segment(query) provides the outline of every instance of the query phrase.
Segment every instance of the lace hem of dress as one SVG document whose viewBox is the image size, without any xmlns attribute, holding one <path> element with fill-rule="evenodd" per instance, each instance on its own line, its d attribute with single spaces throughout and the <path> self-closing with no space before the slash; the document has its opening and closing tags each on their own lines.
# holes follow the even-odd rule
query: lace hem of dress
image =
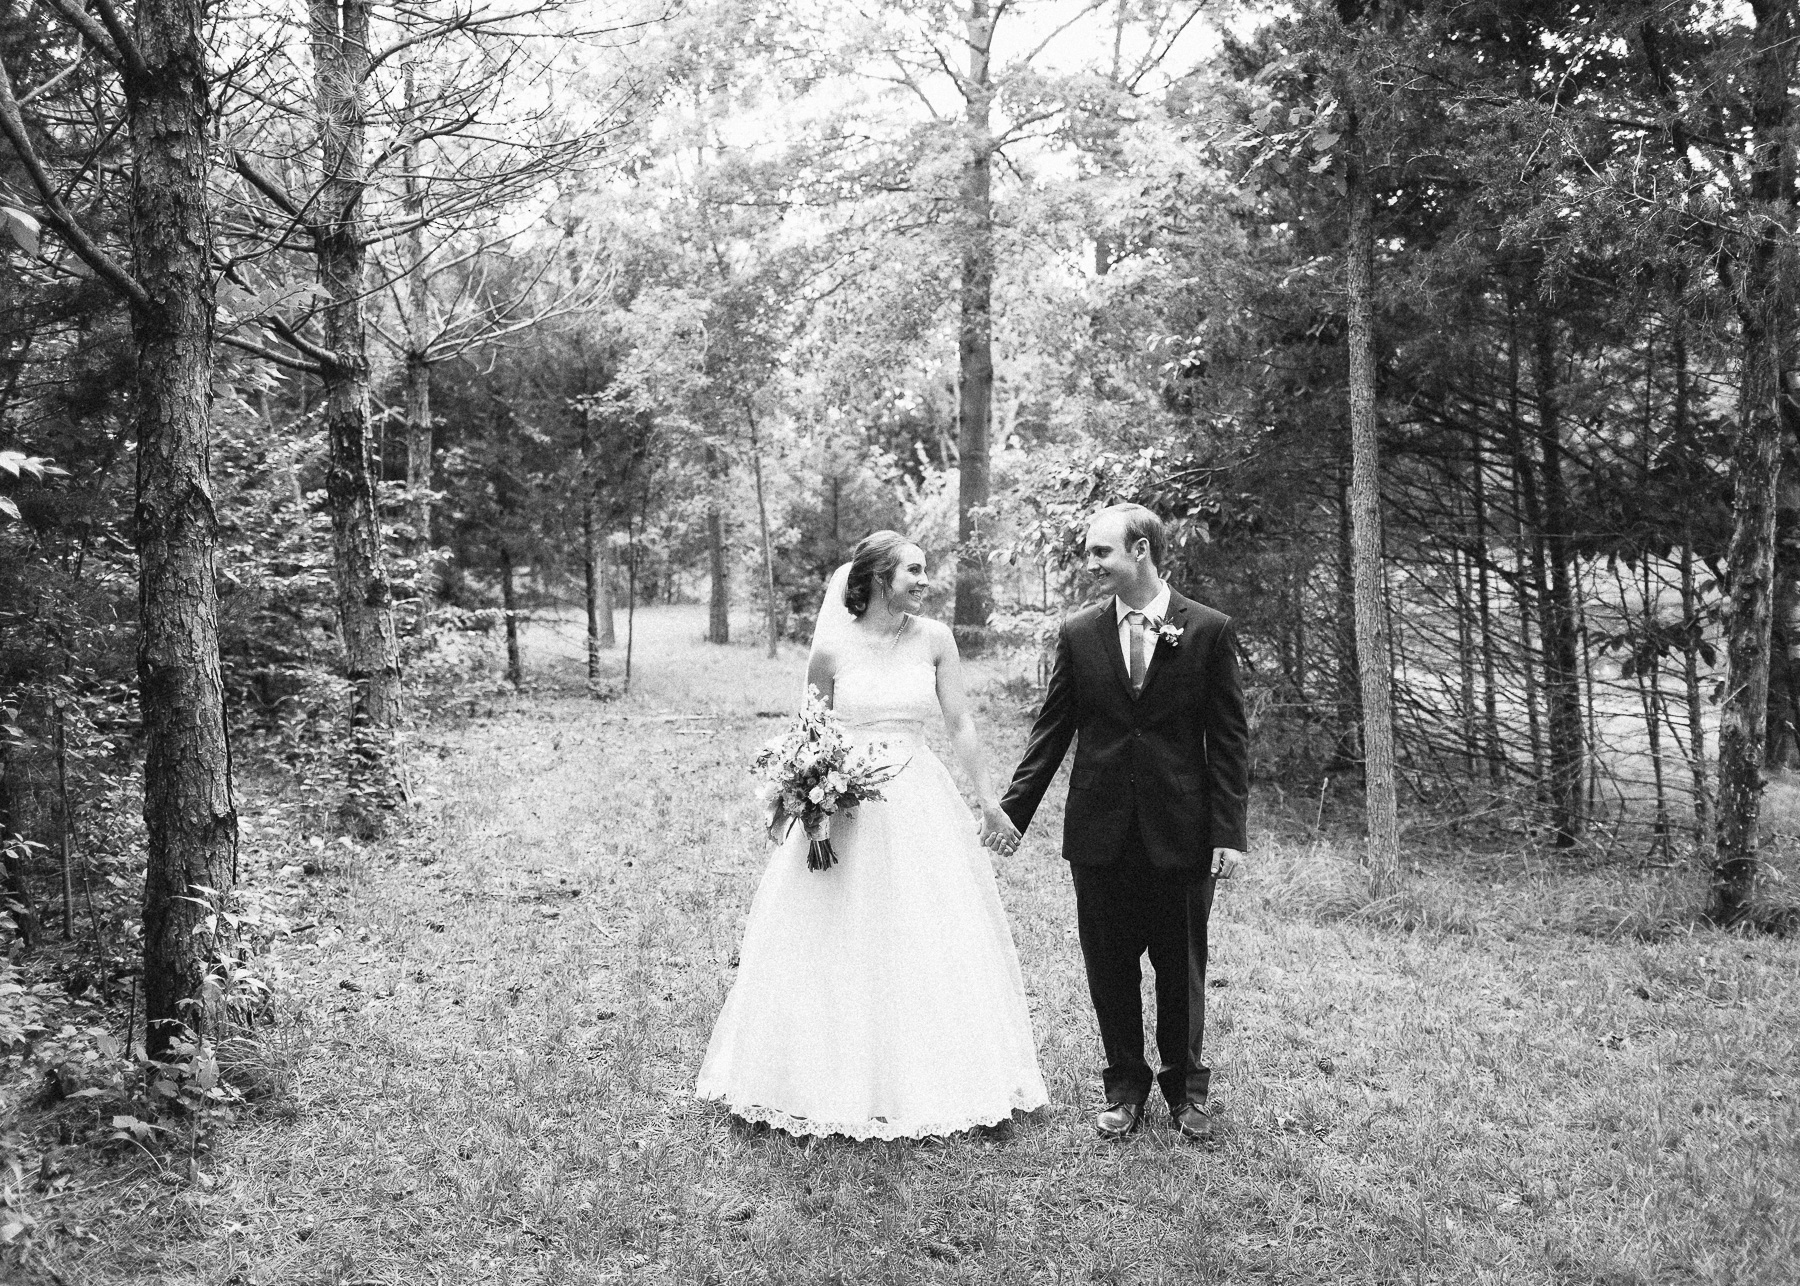
<svg viewBox="0 0 1800 1286">
<path fill-rule="evenodd" d="M 1023 1089 L 1016 1089 L 1010 1092 L 1011 1107 L 1005 1115 L 983 1114 L 972 1118 L 913 1124 L 892 1123 L 881 1119 L 871 1119 L 858 1122 L 832 1122 L 794 1115 L 760 1105 L 735 1103 L 726 1097 L 697 1093 L 698 1099 L 719 1104 L 744 1121 L 766 1124 L 796 1136 L 843 1136 L 857 1141 L 915 1139 L 945 1137 L 976 1128 L 993 1126 L 1010 1119 L 1013 1111 L 1029 1112 L 1046 1105 L 1049 1100 Z"/>
</svg>

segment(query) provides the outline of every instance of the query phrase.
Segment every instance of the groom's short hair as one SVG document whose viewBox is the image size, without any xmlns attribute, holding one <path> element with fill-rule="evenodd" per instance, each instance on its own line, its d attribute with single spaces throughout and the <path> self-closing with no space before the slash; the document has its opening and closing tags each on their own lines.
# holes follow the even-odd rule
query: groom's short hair
<svg viewBox="0 0 1800 1286">
<path fill-rule="evenodd" d="M 1158 515 L 1145 506 L 1134 503 L 1120 503 L 1103 508 L 1095 517 L 1105 514 L 1117 514 L 1125 519 L 1124 545 L 1128 550 L 1141 539 L 1148 541 L 1150 557 L 1160 572 L 1164 566 L 1167 549 L 1167 542 L 1164 524 Z"/>
</svg>

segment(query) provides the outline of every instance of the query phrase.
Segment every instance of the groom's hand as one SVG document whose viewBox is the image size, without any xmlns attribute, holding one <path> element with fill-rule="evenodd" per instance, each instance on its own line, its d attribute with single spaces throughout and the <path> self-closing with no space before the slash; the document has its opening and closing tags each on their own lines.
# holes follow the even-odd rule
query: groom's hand
<svg viewBox="0 0 1800 1286">
<path fill-rule="evenodd" d="M 1212 874 L 1218 879 L 1229 879 L 1238 876 L 1244 868 L 1244 855 L 1241 851 L 1230 848 L 1216 847 L 1213 851 L 1211 869 Z"/>
</svg>

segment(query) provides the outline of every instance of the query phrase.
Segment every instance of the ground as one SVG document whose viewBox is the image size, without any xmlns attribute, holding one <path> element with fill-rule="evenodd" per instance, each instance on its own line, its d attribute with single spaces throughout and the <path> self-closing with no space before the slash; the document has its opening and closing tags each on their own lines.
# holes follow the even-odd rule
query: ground
<svg viewBox="0 0 1800 1286">
<path fill-rule="evenodd" d="M 745 765 L 797 700 L 803 653 L 701 643 L 702 613 L 672 607 L 638 613 L 630 694 L 601 703 L 564 681 L 577 650 L 569 630 L 544 627 L 526 638 L 536 688 L 429 731 L 412 767 L 420 802 L 414 826 L 383 842 L 327 846 L 321 876 L 279 876 L 303 837 L 247 827 L 245 878 L 289 898 L 291 931 L 275 946 L 285 1014 L 274 1052 L 296 1071 L 293 1095 L 222 1135 L 208 1156 L 78 1180 L 54 1199 L 33 1276 L 83 1283 L 1393 1283 L 1790 1283 L 1800 1279 L 1800 946 L 1694 927 L 1695 871 L 1560 871 L 1532 858 L 1415 850 L 1410 892 L 1383 902 L 1359 896 L 1348 844 L 1301 821 L 1257 820 L 1253 873 L 1218 898 L 1209 1027 L 1222 1129 L 1215 1148 L 1181 1146 L 1163 1121 L 1121 1146 L 1097 1138 L 1098 1044 L 1079 965 L 1069 880 L 1056 852 L 1061 803 L 1053 802 L 999 876 L 1021 955 L 1052 1104 L 1002 1137 L 870 1145 L 745 1130 L 690 1093 L 766 851 Z M 982 723 L 996 764 L 1011 766 L 1031 716 L 1023 686 L 980 664 Z"/>
</svg>

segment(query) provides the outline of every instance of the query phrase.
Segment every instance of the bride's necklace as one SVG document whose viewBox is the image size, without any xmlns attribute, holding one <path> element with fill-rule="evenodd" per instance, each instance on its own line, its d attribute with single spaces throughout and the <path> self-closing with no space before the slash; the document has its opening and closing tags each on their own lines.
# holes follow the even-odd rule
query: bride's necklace
<svg viewBox="0 0 1800 1286">
<path fill-rule="evenodd" d="M 887 647 L 882 648 L 882 656 L 893 656 L 893 651 L 896 647 L 900 647 L 900 636 L 905 633 L 905 621 L 907 621 L 907 614 L 900 612 L 900 622 L 895 627 L 895 631 L 887 640 Z"/>
<path fill-rule="evenodd" d="M 910 619 L 907 613 L 901 612 L 899 624 L 887 638 L 886 644 L 875 650 L 874 655 L 881 658 L 885 659 L 893 654 L 897 648 L 899 640 L 905 631 Z"/>
</svg>

